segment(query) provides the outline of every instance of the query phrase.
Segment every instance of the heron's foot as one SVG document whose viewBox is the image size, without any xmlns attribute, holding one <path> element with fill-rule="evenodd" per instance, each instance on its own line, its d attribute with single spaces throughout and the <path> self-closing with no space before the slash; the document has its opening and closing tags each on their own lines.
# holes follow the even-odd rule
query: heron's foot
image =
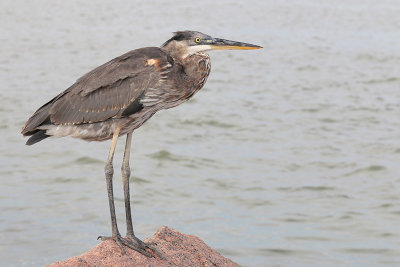
<svg viewBox="0 0 400 267">
<path fill-rule="evenodd" d="M 126 241 L 119 235 L 121 234 L 117 234 L 117 235 L 114 236 L 114 235 L 110 237 L 106 236 L 100 236 L 96 239 L 98 240 L 101 239 L 103 241 L 109 240 L 113 240 L 117 243 L 120 248 L 123 255 L 126 254 L 126 249 L 125 251 L 124 243 L 122 242 Z"/>
<path fill-rule="evenodd" d="M 153 246 L 158 245 L 154 242 L 144 242 L 138 238 L 133 234 L 127 234 L 126 238 L 127 238 L 132 245 L 138 248 L 147 252 L 146 249 L 150 250 L 157 255 L 160 259 L 164 260 L 165 259 L 162 255 L 158 250 L 158 249 Z M 135 249 L 136 248 L 131 248 L 139 252 L 143 254 L 142 252 Z"/>
<path fill-rule="evenodd" d="M 123 238 L 118 234 L 119 235 L 111 236 L 112 237 L 104 236 L 100 236 L 96 239 L 100 239 L 103 241 L 110 240 L 114 240 L 119 246 L 123 255 L 126 254 L 125 246 L 130 248 L 138 252 L 147 257 L 155 257 L 150 252 L 145 249 L 149 249 L 162 259 L 164 259 L 160 253 L 154 248 L 150 247 L 151 246 L 147 244 L 139 239 L 135 237 L 135 239 L 133 240 L 129 238 Z"/>
</svg>

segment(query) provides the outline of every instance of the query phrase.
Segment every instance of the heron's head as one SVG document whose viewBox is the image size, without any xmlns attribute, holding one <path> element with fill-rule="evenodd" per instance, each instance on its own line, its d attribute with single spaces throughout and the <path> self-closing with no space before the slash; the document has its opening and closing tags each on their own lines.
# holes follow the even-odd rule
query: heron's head
<svg viewBox="0 0 400 267">
<path fill-rule="evenodd" d="M 164 43 L 161 48 L 165 50 L 173 56 L 177 57 L 182 59 L 195 53 L 207 51 L 212 50 L 228 50 L 237 49 L 242 50 L 257 49 L 262 48 L 261 46 L 240 42 L 217 38 L 215 38 L 197 31 L 179 31 L 174 33 L 174 36 Z"/>
</svg>

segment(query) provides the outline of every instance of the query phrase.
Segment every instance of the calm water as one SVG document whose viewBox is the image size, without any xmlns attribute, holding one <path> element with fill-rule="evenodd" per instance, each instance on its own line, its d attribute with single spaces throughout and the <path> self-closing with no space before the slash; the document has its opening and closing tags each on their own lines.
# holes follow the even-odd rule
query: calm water
<svg viewBox="0 0 400 267">
<path fill-rule="evenodd" d="M 160 112 L 134 134 L 132 158 L 133 177 L 132 182 L 135 229 L 141 239 L 150 236 L 163 224 L 185 233 L 197 235 L 226 256 L 246 266 L 339 266 L 365 266 L 400 265 L 400 6 L 398 1 L 313 1 L 257 1 L 235 2 L 206 0 L 192 4 L 188 1 L 88 1 L 9 1 L 0 2 L 0 134 L 2 138 L 0 149 L 0 248 L 1 266 L 37 266 L 79 254 L 97 244 L 96 236 L 110 233 L 109 214 L 103 170 L 110 143 L 89 143 L 68 138 L 47 140 L 29 148 L 19 132 L 26 119 L 41 105 L 73 83 L 79 76 L 110 59 L 134 48 L 161 45 L 174 30 L 194 29 L 219 37 L 258 44 L 266 48 L 256 51 L 220 51 L 211 53 L 213 69 L 206 86 L 191 101 L 171 110 Z M 125 233 L 122 190 L 119 171 L 124 141 L 121 137 L 115 160 L 115 183 L 120 230 Z"/>
</svg>

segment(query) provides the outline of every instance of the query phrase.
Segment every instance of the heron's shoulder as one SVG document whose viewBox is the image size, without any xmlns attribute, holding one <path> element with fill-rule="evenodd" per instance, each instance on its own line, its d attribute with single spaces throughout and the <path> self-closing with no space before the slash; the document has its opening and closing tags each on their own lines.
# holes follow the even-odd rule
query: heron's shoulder
<svg viewBox="0 0 400 267">
<path fill-rule="evenodd" d="M 129 65 L 135 65 L 132 69 L 141 70 L 141 68 L 146 68 L 149 66 L 155 66 L 158 71 L 163 71 L 168 68 L 174 65 L 174 59 L 167 53 L 163 50 L 157 47 L 145 47 L 130 51 L 119 57 L 114 59 L 114 63 L 120 64 L 124 62 Z"/>
<path fill-rule="evenodd" d="M 122 60 L 140 58 L 151 59 L 149 58 L 160 59 L 166 59 L 170 56 L 168 54 L 158 47 L 143 47 L 145 48 L 141 48 L 133 50 L 132 50 L 124 54 L 117 58 L 115 59 Z"/>
</svg>

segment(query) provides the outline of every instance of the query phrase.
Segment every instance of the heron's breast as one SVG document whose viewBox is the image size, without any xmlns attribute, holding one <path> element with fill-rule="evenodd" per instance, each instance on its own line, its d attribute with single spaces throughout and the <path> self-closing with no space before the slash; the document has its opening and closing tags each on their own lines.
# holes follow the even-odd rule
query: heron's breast
<svg viewBox="0 0 400 267">
<path fill-rule="evenodd" d="M 209 56 L 207 55 L 208 56 L 201 58 L 203 59 L 199 61 L 199 70 L 201 77 L 199 80 L 199 82 L 198 86 L 201 87 L 198 89 L 201 89 L 204 85 L 209 75 L 211 68 L 211 62 Z"/>
</svg>

